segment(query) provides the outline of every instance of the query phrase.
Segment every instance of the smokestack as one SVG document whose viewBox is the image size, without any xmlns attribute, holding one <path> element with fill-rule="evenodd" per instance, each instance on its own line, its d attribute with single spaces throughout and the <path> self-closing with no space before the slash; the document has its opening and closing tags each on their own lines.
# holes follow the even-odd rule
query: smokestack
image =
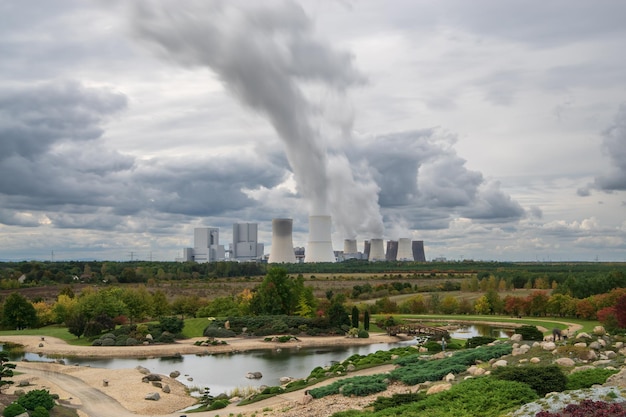
<svg viewBox="0 0 626 417">
<path fill-rule="evenodd" d="M 375 261 L 385 261 L 384 244 L 383 239 L 378 238 L 370 240 L 370 250 L 368 260 L 372 262 Z"/>
<path fill-rule="evenodd" d="M 336 260 L 332 246 L 331 235 L 331 217 L 327 215 L 311 215 L 309 218 L 309 239 L 307 243 L 307 248 L 305 254 L 305 262 L 335 262 Z"/>
<path fill-rule="evenodd" d="M 398 241 L 397 254 L 396 259 L 399 261 L 414 261 L 414 256 L 412 250 L 411 244 L 411 240 L 408 238 L 400 238 Z"/>
<path fill-rule="evenodd" d="M 412 244 L 412 250 L 414 258 L 415 261 L 420 262 L 426 262 L 425 254 L 424 249 L 424 242 L 422 241 L 413 241 Z"/>
<path fill-rule="evenodd" d="M 357 249 L 357 243 L 356 239 L 345 239 L 344 242 L 344 251 L 343 249 L 344 254 L 355 254 L 358 252 Z"/>
<path fill-rule="evenodd" d="M 271 263 L 296 263 L 296 258 L 294 252 L 292 233 L 293 221 L 292 219 L 282 218 L 272 220 L 272 245 L 268 262 Z"/>
<path fill-rule="evenodd" d="M 389 261 L 395 261 L 397 257 L 398 247 L 398 241 L 389 240 L 387 243 L 386 260 Z"/>
</svg>

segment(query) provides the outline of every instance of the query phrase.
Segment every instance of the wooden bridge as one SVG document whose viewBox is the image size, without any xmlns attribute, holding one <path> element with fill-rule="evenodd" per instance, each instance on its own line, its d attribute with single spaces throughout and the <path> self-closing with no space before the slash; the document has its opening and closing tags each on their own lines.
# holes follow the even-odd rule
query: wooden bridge
<svg viewBox="0 0 626 417">
<path fill-rule="evenodd" d="M 397 336 L 398 334 L 402 334 L 420 336 L 418 335 L 429 336 L 439 338 L 448 336 L 448 331 L 445 329 L 436 327 L 426 326 L 419 324 L 405 324 L 389 327 L 386 328 L 388 335 L 393 336 Z"/>
</svg>

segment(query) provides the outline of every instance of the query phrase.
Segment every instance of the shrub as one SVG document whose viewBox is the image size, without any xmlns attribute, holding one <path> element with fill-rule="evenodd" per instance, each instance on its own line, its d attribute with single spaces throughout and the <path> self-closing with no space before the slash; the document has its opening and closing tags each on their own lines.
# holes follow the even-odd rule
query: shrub
<svg viewBox="0 0 626 417">
<path fill-rule="evenodd" d="M 529 325 L 525 325 L 515 329 L 515 333 L 522 335 L 523 340 L 536 341 L 543 341 L 543 333 L 538 330 L 536 326 Z"/>
<path fill-rule="evenodd" d="M 234 331 L 228 329 L 220 328 L 213 326 L 208 326 L 208 327 L 204 329 L 203 334 L 204 337 L 213 338 L 224 338 L 235 337 L 235 332 L 232 332 Z"/>
<path fill-rule="evenodd" d="M 55 404 L 53 398 L 47 390 L 32 390 L 27 393 L 19 398 L 18 401 L 19 404 L 28 410 L 35 410 L 36 406 L 41 406 L 48 410 L 52 409 Z"/>
<path fill-rule="evenodd" d="M 162 332 L 168 332 L 172 334 L 177 334 L 182 332 L 184 325 L 184 321 L 177 317 L 173 316 L 161 317 L 159 324 Z"/>
<path fill-rule="evenodd" d="M 496 340 L 495 338 L 486 336 L 476 336 L 471 338 L 470 338 L 466 341 L 465 348 L 473 348 L 491 343 Z"/>
<path fill-rule="evenodd" d="M 158 337 L 157 341 L 161 343 L 174 343 L 175 339 L 175 336 L 172 334 L 166 331 L 165 331 Z"/>
<path fill-rule="evenodd" d="M 125 344 L 128 346 L 134 346 L 138 344 L 138 340 L 134 338 L 130 337 L 128 339 L 127 337 Z"/>
<path fill-rule="evenodd" d="M 101 343 L 101 346 L 113 346 L 115 345 L 115 341 L 116 340 L 107 338 L 105 339 L 100 339 Z"/>
<path fill-rule="evenodd" d="M 4 409 L 3 414 L 4 417 L 14 417 L 18 415 L 22 414 L 27 411 L 24 407 L 16 402 L 10 404 Z"/>
<path fill-rule="evenodd" d="M 369 333 L 365 330 L 359 330 L 358 334 L 357 335 L 358 338 L 369 338 Z"/>
<path fill-rule="evenodd" d="M 92 342 L 92 346 L 102 346 L 102 341 L 101 339 L 97 339 Z"/>
<path fill-rule="evenodd" d="M 618 372 L 618 370 L 596 368 L 572 373 L 567 376 L 567 384 L 566 386 L 567 390 L 574 390 L 586 388 L 590 388 L 592 385 L 599 384 L 604 384 L 609 376 Z"/>
<path fill-rule="evenodd" d="M 584 400 L 579 404 L 568 404 L 562 411 L 568 415 L 573 416 L 598 417 L 614 416 L 619 417 L 624 416 L 626 412 L 620 403 L 609 403 L 602 401 Z M 559 417 L 564 415 L 560 412 L 553 413 L 548 411 L 542 411 L 536 414 L 536 417 Z"/>
<path fill-rule="evenodd" d="M 228 399 L 217 399 L 219 400 L 215 400 L 208 406 L 207 410 L 212 410 L 221 409 L 226 407 L 230 404 Z"/>
<path fill-rule="evenodd" d="M 492 374 L 496 379 L 521 382 L 530 386 L 538 395 L 543 396 L 550 392 L 560 392 L 566 389 L 567 379 L 561 370 L 557 365 L 550 365 L 546 366 L 509 367 L 500 367 L 493 370 Z"/>
<path fill-rule="evenodd" d="M 406 394 L 395 394 L 391 397 L 379 397 L 371 404 L 374 408 L 375 411 L 378 411 L 389 408 L 396 407 L 403 404 L 412 403 L 422 400 L 426 397 L 425 393 L 408 393 Z"/>
<path fill-rule="evenodd" d="M 49 417 L 50 414 L 48 410 L 45 408 L 41 406 L 37 406 L 30 414 L 30 417 Z"/>
</svg>

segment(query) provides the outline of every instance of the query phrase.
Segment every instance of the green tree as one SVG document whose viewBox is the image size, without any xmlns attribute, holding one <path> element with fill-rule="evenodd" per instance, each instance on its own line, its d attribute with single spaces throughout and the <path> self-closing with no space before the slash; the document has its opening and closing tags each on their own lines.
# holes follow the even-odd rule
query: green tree
<svg viewBox="0 0 626 417">
<path fill-rule="evenodd" d="M 122 296 L 122 300 L 126 306 L 131 324 L 136 321 L 140 321 L 147 317 L 151 316 L 153 307 L 152 299 L 151 295 L 144 286 L 136 288 L 128 288 L 124 289 L 121 295 Z"/>
<path fill-rule="evenodd" d="M 86 316 L 80 311 L 76 310 L 69 314 L 65 319 L 65 323 L 67 326 L 70 333 L 79 338 L 84 334 L 87 324 L 88 320 Z"/>
<path fill-rule="evenodd" d="M 358 329 L 359 327 L 359 311 L 357 307 L 353 305 L 351 317 L 352 327 Z"/>
<path fill-rule="evenodd" d="M 268 271 L 263 281 L 257 289 L 251 301 L 251 311 L 257 315 L 292 315 L 299 300 L 298 298 L 293 299 L 295 286 L 293 280 L 290 280 L 285 269 L 281 267 L 271 267 Z"/>
<path fill-rule="evenodd" d="M 3 349 L 0 353 L 0 393 L 6 388 L 14 382 L 8 379 L 14 376 L 13 368 L 15 370 L 16 364 L 8 363 L 9 359 L 9 353 Z"/>
<path fill-rule="evenodd" d="M 370 315 L 368 310 L 367 309 L 364 313 L 363 326 L 364 330 L 369 331 L 370 329 Z"/>
<path fill-rule="evenodd" d="M 18 293 L 11 293 L 5 301 L 3 309 L 3 319 L 5 326 L 20 330 L 29 327 L 34 327 L 37 323 L 37 316 L 36 311 L 32 304 L 24 297 Z"/>
<path fill-rule="evenodd" d="M 330 306 L 328 312 L 328 317 L 330 326 L 339 328 L 342 326 L 351 326 L 350 318 L 344 306 L 339 302 L 333 301 Z"/>
<path fill-rule="evenodd" d="M 169 315 L 171 312 L 171 307 L 166 295 L 162 290 L 158 289 L 152 293 L 152 309 L 153 313 L 152 313 L 155 318 L 160 318 L 160 317 Z"/>
<path fill-rule="evenodd" d="M 486 295 L 483 295 L 476 300 L 474 304 L 474 309 L 477 315 L 478 314 L 490 314 L 491 310 L 491 308 L 488 300 Z"/>
</svg>

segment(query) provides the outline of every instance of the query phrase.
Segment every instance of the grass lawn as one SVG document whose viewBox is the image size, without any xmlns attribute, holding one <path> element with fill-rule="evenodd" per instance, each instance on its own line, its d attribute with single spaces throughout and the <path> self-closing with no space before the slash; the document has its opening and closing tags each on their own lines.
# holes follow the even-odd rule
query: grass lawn
<svg viewBox="0 0 626 417">
<path fill-rule="evenodd" d="M 63 327 L 54 325 L 52 326 L 48 326 L 36 329 L 12 330 L 6 330 L 0 331 L 0 337 L 4 335 L 20 336 L 27 335 L 32 335 L 46 337 L 46 336 L 58 338 L 64 340 L 71 345 L 86 346 L 90 346 L 91 342 L 89 339 L 82 337 L 80 339 L 70 333 L 66 327 Z"/>
<path fill-rule="evenodd" d="M 564 329 L 568 327 L 566 323 L 573 323 L 583 326 L 581 331 L 588 332 L 592 332 L 594 326 L 601 324 L 597 321 L 593 321 L 570 318 L 552 318 L 531 317 L 518 319 L 504 316 L 491 316 L 469 315 L 393 315 L 400 320 L 407 319 L 415 320 L 417 319 L 425 321 L 431 320 L 436 321 L 454 321 L 456 320 L 482 322 L 481 321 L 491 322 L 524 324 L 544 327 L 549 330 L 545 333 L 550 335 L 552 328 L 557 328 Z M 386 317 L 389 315 L 377 315 L 376 319 Z"/>
<path fill-rule="evenodd" d="M 188 338 L 197 337 L 202 337 L 204 329 L 210 324 L 209 320 L 205 317 L 203 318 L 192 318 L 184 320 L 184 327 L 182 332 L 184 336 Z"/>
</svg>

